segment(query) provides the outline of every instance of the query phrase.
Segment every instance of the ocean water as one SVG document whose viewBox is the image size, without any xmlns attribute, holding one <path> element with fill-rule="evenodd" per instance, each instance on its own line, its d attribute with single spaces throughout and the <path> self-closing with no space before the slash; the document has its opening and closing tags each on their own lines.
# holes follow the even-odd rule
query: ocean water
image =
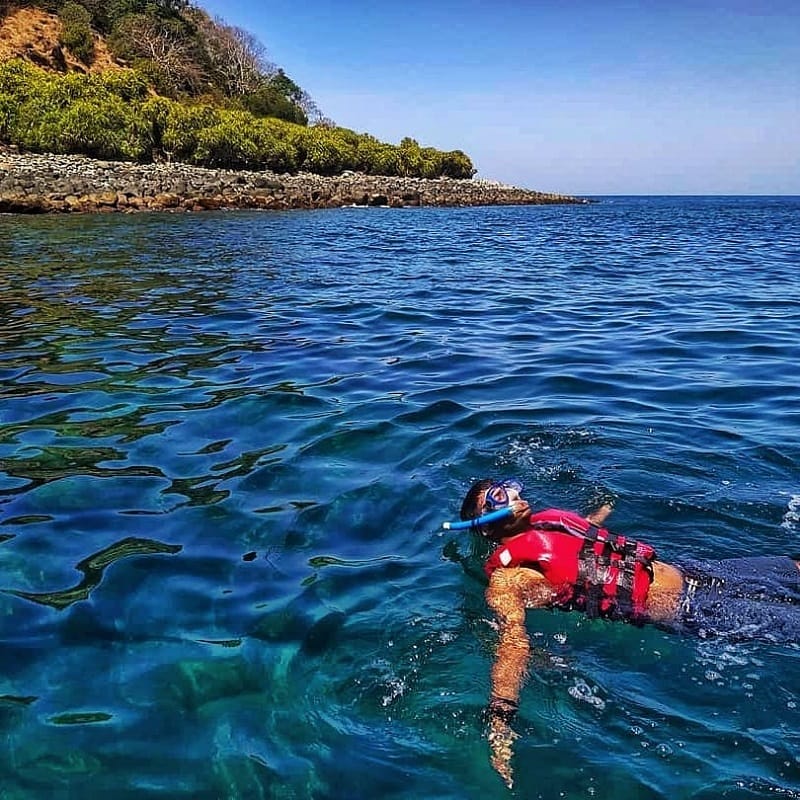
<svg viewBox="0 0 800 800">
<path fill-rule="evenodd" d="M 513 792 L 490 769 L 481 713 L 487 699 L 495 639 L 480 573 L 486 547 L 466 534 L 442 531 L 472 480 L 487 475 L 518 477 L 535 505 L 585 509 L 602 496 L 617 499 L 611 527 L 654 544 L 662 559 L 800 553 L 800 201 L 796 198 L 608 198 L 587 206 L 0 218 L 0 734 L 0 798 L 194 798 L 388 798 L 800 798 L 800 645 L 698 639 L 544 610 L 527 615 L 535 650 L 520 709 Z"/>
</svg>

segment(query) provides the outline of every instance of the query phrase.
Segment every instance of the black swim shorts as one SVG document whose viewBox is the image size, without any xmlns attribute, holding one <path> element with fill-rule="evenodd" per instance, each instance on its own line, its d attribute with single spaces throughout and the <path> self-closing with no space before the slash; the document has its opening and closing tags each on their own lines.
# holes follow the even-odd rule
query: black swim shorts
<svg viewBox="0 0 800 800">
<path fill-rule="evenodd" d="M 776 557 L 753 557 L 736 559 L 687 561 L 676 565 L 684 575 L 684 588 L 675 628 L 703 637 L 723 637 L 732 641 L 757 640 L 776 642 L 800 642 L 800 570 L 791 558 L 780 556 Z"/>
</svg>

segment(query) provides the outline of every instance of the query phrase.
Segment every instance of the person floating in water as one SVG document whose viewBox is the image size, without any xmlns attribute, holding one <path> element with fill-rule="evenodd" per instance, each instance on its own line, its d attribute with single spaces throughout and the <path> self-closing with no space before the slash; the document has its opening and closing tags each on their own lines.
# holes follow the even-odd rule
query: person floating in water
<svg viewBox="0 0 800 800">
<path fill-rule="evenodd" d="M 513 781 L 511 762 L 515 734 L 512 728 L 532 649 L 525 625 L 526 608 L 544 608 L 583 612 L 588 616 L 639 624 L 653 624 L 668 630 L 689 632 L 701 636 L 723 636 L 733 640 L 758 639 L 774 642 L 800 641 L 800 562 L 785 556 L 696 561 L 671 564 L 659 560 L 652 546 L 611 532 L 603 526 L 613 507 L 607 503 L 587 516 L 552 508 L 534 513 L 522 496 L 523 486 L 519 481 L 483 479 L 471 485 L 460 510 L 461 522 L 445 523 L 445 528 L 474 530 L 498 545 L 484 566 L 489 582 L 485 597 L 498 622 L 499 636 L 491 677 L 491 696 L 486 710 L 492 765 L 510 788 Z"/>
</svg>

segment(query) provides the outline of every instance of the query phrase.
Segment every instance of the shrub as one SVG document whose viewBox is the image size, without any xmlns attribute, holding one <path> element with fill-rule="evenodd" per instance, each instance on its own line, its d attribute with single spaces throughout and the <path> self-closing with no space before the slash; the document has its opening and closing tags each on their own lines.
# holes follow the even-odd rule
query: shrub
<svg viewBox="0 0 800 800">
<path fill-rule="evenodd" d="M 0 64 L 0 141 L 13 141 L 13 134 L 20 107 L 30 96 L 31 84 L 38 75 L 38 71 L 28 63 L 19 59 L 15 59 Z"/>
<path fill-rule="evenodd" d="M 377 175 L 398 176 L 400 172 L 398 149 L 390 144 L 382 144 L 375 153 L 372 172 Z"/>
<path fill-rule="evenodd" d="M 421 169 L 420 176 L 424 178 L 435 178 L 442 175 L 443 153 L 433 148 L 420 148 Z"/>
<path fill-rule="evenodd" d="M 275 120 L 259 120 L 246 112 L 236 111 L 219 112 L 217 123 L 200 129 L 197 135 L 197 145 L 193 158 L 196 163 L 216 167 L 255 169 L 268 169 L 278 172 L 290 172 L 296 169 L 298 161 L 296 151 Z"/>
<path fill-rule="evenodd" d="M 56 115 L 67 105 L 59 94 L 62 81 L 38 68 L 29 67 L 31 80 L 27 82 L 22 91 L 14 96 L 19 100 L 16 112 L 10 122 L 9 139 L 13 142 L 35 151 L 47 150 L 47 144 L 54 134 L 49 131 L 53 126 L 52 115 Z M 13 80 L 8 82 L 13 84 Z"/>
<path fill-rule="evenodd" d="M 174 102 L 165 98 L 156 96 L 149 99 L 140 106 L 137 123 L 144 156 L 148 160 L 152 160 L 157 152 L 163 149 L 163 140 L 168 121 Z"/>
<path fill-rule="evenodd" d="M 108 14 L 108 0 L 79 0 L 80 4 L 85 7 L 90 16 L 90 23 L 93 28 L 104 33 L 108 32 L 110 28 L 110 24 Z"/>
<path fill-rule="evenodd" d="M 145 100 L 149 94 L 149 83 L 145 74 L 134 69 L 111 69 L 103 72 L 98 76 L 98 80 L 106 91 L 128 102 Z"/>
<path fill-rule="evenodd" d="M 308 118 L 300 107 L 283 95 L 274 86 L 266 85 L 256 91 L 243 95 L 240 101 L 242 107 L 257 117 L 272 117 L 302 125 L 307 125 Z"/>
<path fill-rule="evenodd" d="M 13 95 L 21 101 L 27 99 L 31 93 L 36 91 L 37 87 L 48 80 L 48 73 L 41 69 L 34 66 L 22 59 L 13 59 L 0 64 L 0 91 Z"/>
<path fill-rule="evenodd" d="M 137 124 L 137 116 L 132 108 L 117 97 L 112 97 L 100 102 L 92 98 L 78 100 L 62 108 L 49 108 L 43 111 L 40 103 L 35 100 L 29 101 L 19 110 L 12 133 L 14 140 L 29 150 L 59 153 L 79 153 L 99 158 L 114 159 L 139 159 L 143 153 L 143 147 Z"/>
<path fill-rule="evenodd" d="M 61 127 L 58 139 L 59 148 L 65 152 L 86 154 L 94 157 L 112 159 L 135 160 L 141 156 L 143 149 L 141 141 L 137 134 L 136 116 L 130 107 L 120 97 L 110 97 L 99 103 L 91 100 L 78 100 L 62 113 L 60 121 Z"/>
<path fill-rule="evenodd" d="M 296 171 L 300 162 L 297 150 L 291 141 L 290 132 L 294 125 L 275 119 L 259 119 L 254 126 L 262 164 L 264 168 L 280 173 Z"/>
<path fill-rule="evenodd" d="M 422 172 L 422 159 L 420 146 L 417 141 L 406 136 L 401 142 L 398 151 L 398 162 L 399 174 L 403 176 L 416 177 L 420 176 Z"/>
<path fill-rule="evenodd" d="M 42 9 L 50 13 L 56 13 L 61 5 L 63 0 L 33 0 L 28 4 Z M 19 3 L 8 2 L 9 7 L 14 7 L 19 5 Z"/>
<path fill-rule="evenodd" d="M 456 150 L 442 153 L 441 175 L 453 178 L 465 179 L 469 179 L 473 177 L 476 171 L 470 158 L 462 150 Z"/>
<path fill-rule="evenodd" d="M 300 167 L 307 171 L 323 175 L 334 175 L 348 169 L 355 169 L 357 165 L 357 159 L 356 148 L 344 137 L 338 134 L 338 129 L 321 126 L 315 126 L 308 129 L 301 129 L 294 139 L 301 160 Z"/>
<path fill-rule="evenodd" d="M 18 100 L 11 94 L 0 92 L 0 141 L 7 141 L 10 139 L 11 131 L 14 125 L 19 106 Z"/>
<path fill-rule="evenodd" d="M 79 59 L 86 64 L 91 64 L 94 57 L 94 37 L 91 27 L 91 15 L 84 6 L 71 0 L 62 6 L 59 12 L 62 28 L 59 42 L 67 48 Z"/>
<path fill-rule="evenodd" d="M 381 142 L 371 135 L 363 134 L 358 138 L 355 157 L 356 169 L 368 174 L 394 176 L 398 174 L 398 163 L 397 148 L 392 145 Z"/>
<path fill-rule="evenodd" d="M 13 64 L 0 70 L 0 96 L 9 87 L 16 102 L 15 108 L 5 102 L 3 115 L 4 137 L 33 151 L 80 153 L 101 158 L 140 158 L 144 149 L 138 105 L 131 101 L 131 95 L 141 91 L 135 76 L 107 73 L 103 75 L 85 75 L 74 73 L 64 76 L 52 75 L 38 68 L 23 68 Z M 13 91 L 23 81 L 22 91 Z"/>
<path fill-rule="evenodd" d="M 255 168 L 259 166 L 259 150 L 256 138 L 253 134 L 252 117 L 242 112 L 229 111 L 221 113 L 216 124 L 204 127 L 197 133 L 197 145 L 194 160 L 207 166 L 238 168 Z"/>
<path fill-rule="evenodd" d="M 199 135 L 204 128 L 211 127 L 217 124 L 219 120 L 219 113 L 214 109 L 208 106 L 188 106 L 176 102 L 171 105 L 166 120 L 163 133 L 163 147 L 177 160 L 192 163 L 198 163 L 197 152 Z"/>
<path fill-rule="evenodd" d="M 19 59 L 0 64 L 0 138 L 35 151 L 80 153 L 101 158 L 150 160 L 160 148 L 168 152 L 175 160 L 224 167 L 266 168 L 279 172 L 293 172 L 299 168 L 329 176 L 353 169 L 376 175 L 469 178 L 475 173 L 471 160 L 460 150 L 445 152 L 422 146 L 408 137 L 397 147 L 345 128 L 319 124 L 309 127 L 272 117 L 258 117 L 244 110 L 225 110 L 211 104 L 187 104 L 151 94 L 146 75 L 139 70 L 115 70 L 93 75 L 78 74 L 54 75 Z"/>
</svg>

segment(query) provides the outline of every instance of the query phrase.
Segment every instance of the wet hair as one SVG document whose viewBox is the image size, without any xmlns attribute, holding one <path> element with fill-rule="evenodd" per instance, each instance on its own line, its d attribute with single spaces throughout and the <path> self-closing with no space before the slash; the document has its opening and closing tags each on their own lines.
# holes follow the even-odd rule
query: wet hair
<svg viewBox="0 0 800 800">
<path fill-rule="evenodd" d="M 473 519 L 479 516 L 483 513 L 483 509 L 478 503 L 480 495 L 493 485 L 494 480 L 486 478 L 477 481 L 470 487 L 462 503 L 460 511 L 460 520 L 466 520 Z"/>
</svg>

